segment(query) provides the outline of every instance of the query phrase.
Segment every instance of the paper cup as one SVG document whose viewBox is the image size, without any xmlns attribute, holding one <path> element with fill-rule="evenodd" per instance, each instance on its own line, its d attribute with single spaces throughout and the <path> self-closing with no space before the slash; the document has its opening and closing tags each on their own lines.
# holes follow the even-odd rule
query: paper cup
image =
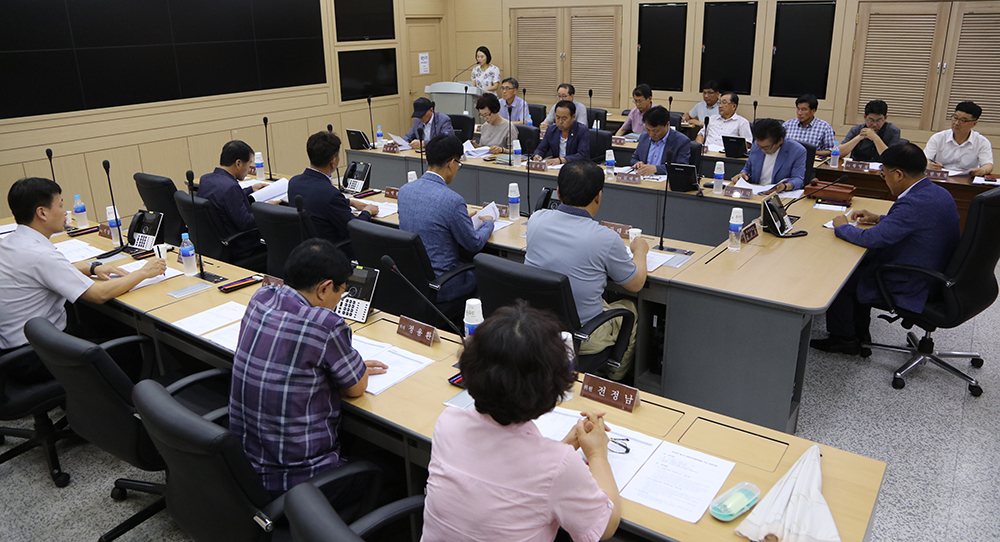
<svg viewBox="0 0 1000 542">
<path fill-rule="evenodd" d="M 638 228 L 632 228 L 628 230 L 629 242 L 630 244 L 638 237 L 642 235 L 642 230 Z"/>
</svg>

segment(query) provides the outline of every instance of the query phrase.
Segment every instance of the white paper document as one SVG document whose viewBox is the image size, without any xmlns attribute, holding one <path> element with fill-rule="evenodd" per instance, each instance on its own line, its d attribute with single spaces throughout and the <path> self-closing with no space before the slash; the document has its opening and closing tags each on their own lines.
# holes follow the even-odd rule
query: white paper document
<svg viewBox="0 0 1000 542">
<path fill-rule="evenodd" d="M 996 185 L 1000 184 L 1000 180 L 992 181 L 987 180 L 982 176 L 976 176 L 973 181 L 973 185 L 974 184 Z"/>
<path fill-rule="evenodd" d="M 357 200 L 367 204 L 375 205 L 378 209 L 378 212 L 375 218 L 384 218 L 398 212 L 398 204 L 387 202 L 369 202 L 361 200 Z M 360 214 L 361 210 L 352 208 L 352 213 L 356 215 Z"/>
<path fill-rule="evenodd" d="M 398 145 L 399 150 L 410 150 L 412 147 L 405 141 L 399 136 L 389 133 L 387 133 L 390 138 Z"/>
<path fill-rule="evenodd" d="M 55 248 L 62 254 L 72 263 L 78 262 L 93 258 L 105 251 L 94 247 L 82 241 L 74 239 L 65 241 L 54 244 Z"/>
<path fill-rule="evenodd" d="M 18 224 L 14 223 L 12 224 L 0 225 L 0 240 L 16 230 L 17 225 Z"/>
<path fill-rule="evenodd" d="M 847 222 L 851 225 L 857 226 L 858 225 L 857 221 L 850 221 L 850 215 L 852 211 L 848 210 L 845 214 L 848 218 L 849 222 Z M 830 229 L 835 229 L 833 223 L 833 219 L 824 224 L 824 227 Z M 833 209 L 838 211 L 843 208 L 836 208 L 838 209 Z"/>
<path fill-rule="evenodd" d="M 621 497 L 694 524 L 700 520 L 730 474 L 735 463 L 667 442 L 662 442 L 621 492 Z"/>
<path fill-rule="evenodd" d="M 484 219 L 483 217 L 489 217 L 496 221 L 499 217 L 499 210 L 495 202 L 491 202 L 484 207 L 472 217 L 472 224 L 474 229 L 478 229 L 483 223 Z"/>
<path fill-rule="evenodd" d="M 467 157 L 472 158 L 481 158 L 490 155 L 490 147 L 486 146 L 476 148 L 471 141 L 466 141 L 463 145 L 464 152 Z"/>
<path fill-rule="evenodd" d="M 224 304 L 180 320 L 174 323 L 174 326 L 193 334 L 199 336 L 213 330 L 241 320 L 248 306 L 231 301 Z"/>
<path fill-rule="evenodd" d="M 251 194 L 256 202 L 268 202 L 278 200 L 287 199 L 288 185 L 288 178 L 282 178 Z"/>
<path fill-rule="evenodd" d="M 725 151 L 724 146 L 722 145 L 717 145 L 711 144 L 713 145 L 707 145 L 709 152 L 713 152 L 724 153 Z"/>
<path fill-rule="evenodd" d="M 353 336 L 352 345 L 359 353 L 364 360 L 377 360 L 388 366 L 387 373 L 376 375 L 369 375 L 366 391 L 372 394 L 377 395 L 423 368 L 433 363 L 431 359 L 410 352 L 398 347 L 357 336 Z"/>
<path fill-rule="evenodd" d="M 241 189 L 251 187 L 255 184 L 259 182 L 264 182 L 262 181 L 257 181 L 255 177 L 252 179 L 248 178 L 243 181 L 241 181 L 238 183 Z"/>
<path fill-rule="evenodd" d="M 494 227 L 493 232 L 495 233 L 500 230 L 514 223 L 514 222 L 510 220 L 500 219 L 495 219 L 494 222 Z"/>
<path fill-rule="evenodd" d="M 647 254 L 647 272 L 652 272 L 661 266 L 665 265 L 669 267 L 678 268 L 691 259 L 691 257 L 687 255 L 666 253 L 650 250 Z"/>
<path fill-rule="evenodd" d="M 144 279 L 129 291 L 134 291 L 143 287 L 158 283 L 176 276 L 182 275 L 181 271 L 169 267 L 168 266 L 163 274 L 150 278 Z M 134 272 L 142 268 L 147 262 L 143 260 L 138 260 L 127 264 L 116 266 L 121 269 L 130 273 Z"/>
<path fill-rule="evenodd" d="M 205 338 L 223 347 L 234 353 L 238 344 L 240 328 L 241 323 L 237 322 L 204 335 Z"/>
</svg>

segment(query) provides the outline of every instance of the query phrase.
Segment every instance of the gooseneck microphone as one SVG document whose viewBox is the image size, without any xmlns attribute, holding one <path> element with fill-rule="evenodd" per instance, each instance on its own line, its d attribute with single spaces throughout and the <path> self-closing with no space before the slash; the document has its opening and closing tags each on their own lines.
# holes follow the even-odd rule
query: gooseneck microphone
<svg viewBox="0 0 1000 542">
<path fill-rule="evenodd" d="M 45 151 L 50 167 L 51 176 L 53 181 L 55 182 L 55 179 L 53 163 L 53 152 L 51 148 L 47 148 Z"/>
<path fill-rule="evenodd" d="M 666 205 L 666 193 L 664 196 L 664 202 L 662 207 L 660 233 L 660 242 L 656 249 L 659 250 L 664 250 L 665 246 L 663 241 L 665 229 Z M 673 151 L 667 151 L 665 164 L 673 163 L 674 155 Z"/>
<path fill-rule="evenodd" d="M 668 99 L 668 113 L 672 110 L 672 106 L 673 96 L 669 96 Z"/>
<path fill-rule="evenodd" d="M 193 217 L 193 232 L 196 255 L 195 257 L 198 264 L 199 272 L 196 276 L 201 279 L 213 283 L 217 283 L 226 280 L 224 277 L 211 273 L 206 273 L 204 269 L 203 259 L 198 247 L 200 242 L 199 229 L 197 226 L 197 211 L 195 207 L 194 184 L 194 172 L 188 169 L 186 173 L 186 178 L 191 201 Z"/>
<path fill-rule="evenodd" d="M 757 119 L 757 113 L 758 101 L 754 99 L 753 104 L 754 116 L 754 120 L 753 122 L 755 123 Z"/>
<path fill-rule="evenodd" d="M 382 255 L 381 260 L 382 266 L 389 268 L 394 273 L 398 276 L 416 293 L 418 297 L 431 307 L 438 316 L 445 321 L 460 339 L 463 335 L 459 328 L 437 308 L 435 304 L 425 297 L 415 285 L 403 275 L 396 265 L 393 259 L 388 255 Z"/>
<path fill-rule="evenodd" d="M 783 206 L 787 210 L 791 205 L 816 193 L 826 189 L 836 184 L 841 183 L 848 180 L 849 176 L 845 174 L 839 177 L 835 182 L 829 183 L 814 190 L 808 193 L 805 193 L 801 196 L 792 200 Z"/>
<path fill-rule="evenodd" d="M 589 89 L 588 91 L 589 99 L 589 109 L 593 109 L 593 89 Z M 589 115 L 589 110 L 588 113 L 588 122 L 590 122 Z M 592 122 L 591 125 L 587 127 L 589 128 L 593 127 L 592 126 Z"/>
<path fill-rule="evenodd" d="M 123 251 L 127 245 L 121 230 L 121 219 L 116 206 L 113 193 L 113 189 L 110 177 L 110 163 L 108 160 L 104 160 L 102 164 L 107 176 L 108 181 L 113 213 L 118 223 L 119 246 L 112 250 L 101 254 L 96 257 L 96 259 L 103 259 L 117 254 Z"/>
<path fill-rule="evenodd" d="M 269 152 L 268 131 L 268 119 L 265 115 L 263 118 L 263 122 L 265 133 L 265 147 L 267 155 L 268 171 L 268 175 L 267 180 L 272 181 L 276 180 L 273 176 L 273 171 L 271 167 L 270 160 Z"/>
<path fill-rule="evenodd" d="M 333 132 L 333 126 L 332 124 L 328 124 L 327 127 L 328 132 Z"/>
<path fill-rule="evenodd" d="M 464 113 L 462 114 L 468 114 L 469 109 L 468 104 L 468 85 L 464 85 L 463 102 L 463 107 Z"/>
<path fill-rule="evenodd" d="M 508 142 L 509 144 L 509 165 L 513 168 L 513 158 L 512 160 L 513 152 L 513 133 L 512 110 L 512 105 L 507 104 L 507 108 L 508 112 L 509 136 Z"/>
<path fill-rule="evenodd" d="M 709 124 L 710 118 L 711 117 L 708 116 L 704 117 L 704 130 L 705 134 L 704 141 L 704 145 L 706 146 L 708 145 L 709 135 Z"/>
<path fill-rule="evenodd" d="M 478 61 L 473 63 L 466 68 L 461 71 L 453 77 L 452 82 L 455 82 L 458 76 L 473 68 L 474 66 L 478 65 Z"/>
<path fill-rule="evenodd" d="M 375 131 L 373 122 L 372 107 L 372 98 L 370 94 L 367 98 L 367 102 L 370 120 L 370 124 L 371 134 L 372 138 L 371 141 L 376 142 Z"/>
</svg>

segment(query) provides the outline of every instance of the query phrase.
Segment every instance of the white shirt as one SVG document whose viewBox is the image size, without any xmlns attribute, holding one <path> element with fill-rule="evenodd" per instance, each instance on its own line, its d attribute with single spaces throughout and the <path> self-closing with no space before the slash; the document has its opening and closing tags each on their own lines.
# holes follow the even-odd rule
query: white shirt
<svg viewBox="0 0 1000 542">
<path fill-rule="evenodd" d="M 774 181 L 772 180 L 774 167 L 778 153 L 778 151 L 770 154 L 765 154 L 764 161 L 762 167 L 761 178 L 759 184 L 763 186 L 773 184 Z"/>
<path fill-rule="evenodd" d="M 95 283 L 82 273 L 65 258 L 43 234 L 25 225 L 18 225 L 15 231 L 0 241 L 0 297 L 4 306 L 0 313 L 0 348 L 13 348 L 27 343 L 23 330 L 26 322 L 35 317 L 44 317 L 59 329 L 66 329 L 67 316 L 64 307 L 66 301 L 74 302 Z"/>
<path fill-rule="evenodd" d="M 742 137 L 748 142 L 752 142 L 752 133 L 749 121 L 738 114 L 735 114 L 728 119 L 724 119 L 719 115 L 714 115 L 710 117 L 709 128 L 709 134 L 705 136 L 705 129 L 703 126 L 698 134 L 705 137 L 705 144 L 711 147 L 723 147 L 723 136 L 735 136 Z"/>
<path fill-rule="evenodd" d="M 965 173 L 989 163 L 993 163 L 992 145 L 989 139 L 975 131 L 971 131 L 969 138 L 961 146 L 955 141 L 953 131 L 949 129 L 934 134 L 929 140 L 925 148 L 925 154 L 928 159 L 942 164 L 945 169 L 959 171 Z"/>
</svg>

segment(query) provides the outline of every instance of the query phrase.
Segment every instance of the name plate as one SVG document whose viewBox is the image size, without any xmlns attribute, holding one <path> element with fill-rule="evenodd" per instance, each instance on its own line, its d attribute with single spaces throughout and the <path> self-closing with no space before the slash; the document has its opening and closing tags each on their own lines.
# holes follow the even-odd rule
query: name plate
<svg viewBox="0 0 1000 542">
<path fill-rule="evenodd" d="M 729 185 L 724 190 L 724 195 L 730 197 L 738 199 L 751 199 L 753 194 L 751 189 Z"/>
<path fill-rule="evenodd" d="M 868 171 L 870 168 L 870 163 L 862 161 L 846 161 L 844 164 L 844 171 Z"/>
<path fill-rule="evenodd" d="M 284 286 L 284 281 L 280 278 L 265 274 L 263 275 L 262 286 L 269 286 L 280 287 Z"/>
<path fill-rule="evenodd" d="M 382 152 L 398 154 L 399 152 L 399 147 L 397 143 L 393 141 L 383 143 Z"/>
<path fill-rule="evenodd" d="M 641 184 L 642 180 L 641 176 L 638 173 L 633 172 L 629 173 L 622 173 L 616 175 L 616 181 L 627 184 L 634 184 L 636 185 Z"/>
<path fill-rule="evenodd" d="M 108 224 L 100 223 L 98 232 L 99 236 L 108 239 L 112 239 L 112 230 Z"/>
<path fill-rule="evenodd" d="M 392 187 L 386 187 L 384 190 L 385 197 L 393 199 L 398 199 L 398 195 L 399 189 Z"/>
<path fill-rule="evenodd" d="M 748 243 L 754 239 L 759 236 L 759 230 L 756 222 L 752 222 L 749 224 L 744 226 L 741 231 L 741 243 L 744 244 Z"/>
<path fill-rule="evenodd" d="M 619 234 L 623 238 L 628 240 L 628 230 L 632 228 L 632 226 L 628 225 L 610 222 L 606 221 L 602 221 L 600 224 L 614 231 Z"/>
<path fill-rule="evenodd" d="M 587 374 L 582 384 L 581 396 L 591 399 L 609 406 L 632 413 L 639 401 L 639 390 L 622 384 Z"/>
<path fill-rule="evenodd" d="M 626 143 L 626 139 L 622 136 L 613 136 L 612 139 L 612 144 L 615 145 L 625 145 Z"/>
<path fill-rule="evenodd" d="M 499 214 L 499 218 L 509 218 L 509 209 L 508 205 L 496 204 Z M 489 205 L 490 202 L 485 202 L 481 205 L 484 208 Z"/>
<path fill-rule="evenodd" d="M 531 171 L 537 171 L 544 172 L 548 170 L 548 164 L 543 160 L 539 161 L 529 161 L 528 164 L 527 169 Z"/>
<path fill-rule="evenodd" d="M 924 172 L 928 178 L 932 180 L 947 180 L 949 176 L 948 170 L 933 170 L 929 169 Z"/>
<path fill-rule="evenodd" d="M 435 327 L 401 315 L 397 329 L 397 334 L 405 337 L 427 346 L 432 346 L 433 343 L 440 342 L 440 335 Z"/>
</svg>

